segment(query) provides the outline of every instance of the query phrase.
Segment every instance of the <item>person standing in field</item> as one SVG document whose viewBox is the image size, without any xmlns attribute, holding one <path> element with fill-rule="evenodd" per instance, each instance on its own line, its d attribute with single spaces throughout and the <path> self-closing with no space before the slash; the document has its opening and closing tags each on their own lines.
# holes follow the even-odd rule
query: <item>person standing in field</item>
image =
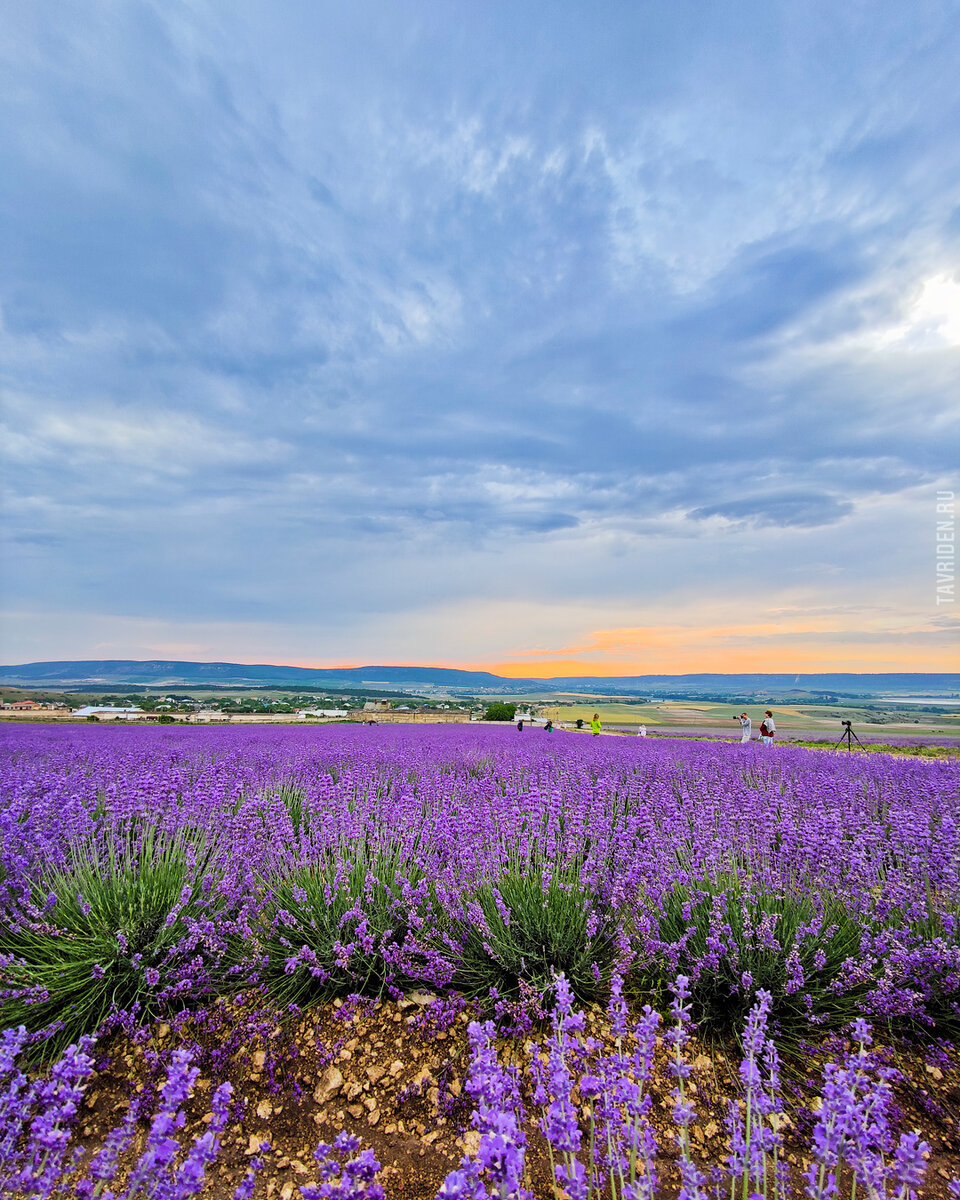
<svg viewBox="0 0 960 1200">
<path fill-rule="evenodd" d="M 637 735 L 642 738 L 647 738 L 647 730 L 645 724 L 640 724 L 637 731 Z"/>
<path fill-rule="evenodd" d="M 751 718 L 743 711 L 738 718 L 733 719 L 739 719 L 741 726 L 741 744 L 751 741 L 752 725 Z"/>
<path fill-rule="evenodd" d="M 591 721 L 591 731 L 594 736 L 601 734 L 602 724 L 600 718 L 599 713 L 595 712 Z"/>
<path fill-rule="evenodd" d="M 772 712 L 771 710 L 766 710 L 763 722 L 760 727 L 760 739 L 762 743 L 768 745 L 773 744 L 776 731 L 776 727 Z"/>
</svg>

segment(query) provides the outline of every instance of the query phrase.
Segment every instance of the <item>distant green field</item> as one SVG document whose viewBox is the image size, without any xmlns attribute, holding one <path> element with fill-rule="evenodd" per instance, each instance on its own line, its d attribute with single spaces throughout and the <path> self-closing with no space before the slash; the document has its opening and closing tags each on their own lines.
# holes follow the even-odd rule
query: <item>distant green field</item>
<svg viewBox="0 0 960 1200">
<path fill-rule="evenodd" d="M 801 705 L 771 705 L 779 730 L 783 732 L 839 732 L 841 719 L 850 719 L 856 728 L 874 735 L 885 733 L 892 737 L 930 734 L 960 738 L 960 714 L 912 713 L 903 709 L 881 712 L 834 704 L 818 706 L 806 702 Z M 605 725 L 645 725 L 652 730 L 662 727 L 679 728 L 688 726 L 734 732 L 739 728 L 732 719 L 744 708 L 740 705 L 702 701 L 673 701 L 633 703 L 599 701 L 594 704 L 547 706 L 543 711 L 555 721 L 570 722 L 579 719 L 589 720 L 596 711 Z M 747 704 L 745 710 L 752 719 L 756 733 L 767 706 L 762 704 Z"/>
</svg>

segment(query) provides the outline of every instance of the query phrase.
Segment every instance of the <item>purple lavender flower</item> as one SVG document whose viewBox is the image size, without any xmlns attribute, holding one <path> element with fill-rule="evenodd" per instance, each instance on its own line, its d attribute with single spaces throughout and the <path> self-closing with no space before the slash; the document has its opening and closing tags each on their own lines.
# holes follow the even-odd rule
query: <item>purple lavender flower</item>
<svg viewBox="0 0 960 1200">
<path fill-rule="evenodd" d="M 929 1154 L 930 1147 L 915 1131 L 902 1134 L 895 1152 L 893 1175 L 899 1187 L 899 1196 L 907 1200 L 916 1200 L 917 1190 L 922 1184 L 926 1173 L 926 1162 L 925 1155 Z"/>
<path fill-rule="evenodd" d="M 341 1132 L 332 1145 L 321 1143 L 317 1148 L 314 1155 L 319 1167 L 322 1181 L 319 1185 L 301 1185 L 302 1200 L 384 1200 L 384 1191 L 375 1179 L 381 1167 L 370 1150 L 361 1151 L 359 1140 L 346 1132 Z"/>
<path fill-rule="evenodd" d="M 149 1185 L 155 1189 L 158 1182 L 168 1180 L 180 1146 L 172 1134 L 182 1128 L 185 1118 L 181 1106 L 192 1093 L 199 1069 L 191 1066 L 192 1056 L 187 1050 L 177 1050 L 173 1053 L 167 1079 L 161 1091 L 159 1108 L 152 1120 L 144 1150 L 132 1171 L 127 1192 L 132 1197 Z"/>
<path fill-rule="evenodd" d="M 85 1038 L 80 1044 L 71 1046 L 51 1070 L 50 1075 L 24 1090 L 20 1098 L 20 1115 L 9 1114 L 13 1119 L 7 1127 L 27 1125 L 25 1143 L 18 1154 L 12 1145 L 5 1156 L 6 1162 L 0 1157 L 0 1182 L 4 1175 L 13 1193 L 21 1192 L 38 1200 L 46 1200 L 57 1186 L 65 1170 L 69 1171 L 72 1164 L 67 1154 L 70 1140 L 70 1130 L 77 1113 L 86 1082 L 92 1070 L 93 1060 L 89 1053 L 93 1042 Z M 10 1054 L 19 1037 L 5 1044 L 6 1053 Z M 19 1086 L 19 1071 L 14 1077 L 14 1084 Z"/>
<path fill-rule="evenodd" d="M 471 1062 L 465 1089 L 474 1100 L 475 1106 L 471 1122 L 480 1135 L 480 1142 L 475 1158 L 464 1157 L 459 1170 L 448 1175 L 440 1196 L 487 1196 L 487 1187 L 493 1188 L 496 1195 L 515 1200 L 532 1200 L 522 1183 L 525 1166 L 526 1137 L 524 1133 L 518 1074 L 515 1068 L 504 1069 L 498 1062 L 494 1045 L 494 1027 L 492 1022 L 472 1022 L 468 1029 L 471 1051 Z"/>
<path fill-rule="evenodd" d="M 257 1176 L 262 1171 L 264 1164 L 262 1157 L 257 1156 L 251 1159 L 247 1172 L 235 1189 L 232 1200 L 251 1200 Z"/>
</svg>

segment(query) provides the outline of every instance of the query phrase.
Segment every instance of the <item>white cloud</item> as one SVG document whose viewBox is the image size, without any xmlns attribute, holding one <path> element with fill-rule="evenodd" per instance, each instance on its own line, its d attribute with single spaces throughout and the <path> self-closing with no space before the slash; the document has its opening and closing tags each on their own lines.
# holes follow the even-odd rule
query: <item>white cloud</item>
<svg viewBox="0 0 960 1200">
<path fill-rule="evenodd" d="M 423 164 L 441 165 L 448 176 L 462 189 L 489 199 L 500 186 L 506 183 L 512 170 L 517 166 L 532 159 L 536 153 L 530 137 L 521 134 L 496 132 L 486 127 L 479 117 L 471 116 L 457 122 L 453 127 L 443 131 L 434 129 L 411 127 L 407 130 L 407 138 L 414 153 Z M 556 160 L 552 157 L 547 160 L 554 165 Z"/>
<path fill-rule="evenodd" d="M 254 440 L 223 425 L 219 427 L 191 415 L 173 411 L 121 410 L 107 405 L 94 409 L 79 408 L 74 412 L 37 410 L 21 398 L 11 416 L 9 447 L 20 461 L 42 461 L 97 462 L 121 469 L 139 467 L 164 474 L 181 475 L 207 467 L 281 461 L 288 456 L 291 448 L 278 438 Z"/>
</svg>

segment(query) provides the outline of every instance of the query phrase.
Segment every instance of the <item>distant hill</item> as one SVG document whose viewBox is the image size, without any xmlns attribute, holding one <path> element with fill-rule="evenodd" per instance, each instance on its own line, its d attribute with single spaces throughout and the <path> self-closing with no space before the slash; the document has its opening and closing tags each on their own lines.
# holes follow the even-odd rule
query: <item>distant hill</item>
<svg viewBox="0 0 960 1200">
<path fill-rule="evenodd" d="M 208 687 L 225 686 L 256 686 L 367 687 L 374 691 L 377 686 L 442 688 L 469 693 L 548 693 L 569 692 L 614 695 L 646 695 L 702 697 L 793 696 L 799 699 L 830 695 L 852 697 L 901 696 L 960 697 L 960 673 L 942 673 L 697 674 L 602 677 L 570 677 L 554 679 L 512 679 L 485 672 L 441 667 L 376 665 L 356 667 L 318 668 L 279 665 L 165 660 L 82 660 L 39 662 L 0 667 L 0 682 L 9 686 L 115 689 L 128 685 Z"/>
<path fill-rule="evenodd" d="M 508 681 L 489 673 L 436 667 L 380 666 L 337 668 L 313 668 L 265 664 L 242 664 L 218 662 L 192 662 L 169 660 L 82 660 L 43 662 L 0 667 L 0 683 L 49 687 L 55 684 L 110 686 L 126 684 L 169 685 L 228 685 L 333 684 L 382 683 L 461 687 L 497 687 Z"/>
</svg>

